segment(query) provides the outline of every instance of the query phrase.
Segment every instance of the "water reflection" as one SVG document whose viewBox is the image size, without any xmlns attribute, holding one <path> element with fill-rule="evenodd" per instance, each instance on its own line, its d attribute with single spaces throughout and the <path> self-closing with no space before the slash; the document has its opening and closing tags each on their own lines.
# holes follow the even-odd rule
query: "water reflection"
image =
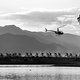
<svg viewBox="0 0 80 80">
<path fill-rule="evenodd" d="M 80 75 L 67 75 L 57 74 L 53 76 L 51 75 L 43 75 L 45 76 L 41 75 L 31 76 L 26 76 L 28 75 L 23 76 L 15 75 L 15 73 L 13 77 L 13 75 L 8 75 L 0 77 L 0 80 L 80 80 Z"/>
<path fill-rule="evenodd" d="M 68 67 L 0 67 L 0 80 L 80 80 L 80 68 L 78 67 L 72 67 L 74 68 Z"/>
</svg>

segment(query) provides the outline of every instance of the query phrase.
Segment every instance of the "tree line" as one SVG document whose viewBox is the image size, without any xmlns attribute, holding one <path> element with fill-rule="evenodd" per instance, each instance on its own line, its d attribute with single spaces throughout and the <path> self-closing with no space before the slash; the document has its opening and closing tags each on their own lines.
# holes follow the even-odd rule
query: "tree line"
<svg viewBox="0 0 80 80">
<path fill-rule="evenodd" d="M 65 53 L 65 55 L 62 54 L 58 52 L 59 53 L 53 53 L 49 52 L 43 53 L 45 52 L 39 53 L 36 52 L 34 56 L 32 52 L 26 52 L 25 55 L 22 55 L 22 53 L 4 53 L 6 54 L 0 53 L 0 57 L 72 57 L 70 58 L 75 57 L 80 57 L 80 55 L 76 54 L 74 55 L 71 53 Z"/>
</svg>

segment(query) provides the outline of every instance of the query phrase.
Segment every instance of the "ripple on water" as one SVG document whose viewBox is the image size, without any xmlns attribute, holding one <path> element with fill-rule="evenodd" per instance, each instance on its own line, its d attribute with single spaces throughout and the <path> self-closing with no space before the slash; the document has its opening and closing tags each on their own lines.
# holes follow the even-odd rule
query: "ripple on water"
<svg viewBox="0 0 80 80">
<path fill-rule="evenodd" d="M 10 66 L 8 67 L 0 67 L 0 80 L 80 80 L 80 68 L 78 67 L 52 67 L 46 66 L 48 67 L 44 66 L 45 67 L 40 66 L 36 67 L 38 66 L 20 66 L 22 67 L 19 66 L 15 67 L 17 66 L 13 67 L 15 66 Z"/>
</svg>

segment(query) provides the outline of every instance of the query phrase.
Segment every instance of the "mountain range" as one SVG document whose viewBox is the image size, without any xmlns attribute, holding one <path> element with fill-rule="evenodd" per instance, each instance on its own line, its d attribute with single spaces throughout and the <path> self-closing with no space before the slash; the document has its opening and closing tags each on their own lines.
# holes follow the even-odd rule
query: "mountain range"
<svg viewBox="0 0 80 80">
<path fill-rule="evenodd" d="M 59 36 L 54 33 L 50 32 L 33 32 L 25 30 L 23 30 L 18 27 L 14 25 L 5 25 L 4 27 L 0 27 L 0 52 L 6 53 L 7 52 L 19 52 L 23 53 L 29 51 L 37 51 L 35 52 L 40 51 L 49 51 L 56 52 L 58 51 L 62 53 L 69 52 L 73 52 L 75 55 L 75 53 L 79 53 L 80 51 L 80 43 L 79 45 L 80 41 L 80 36 L 71 34 L 64 33 L 66 34 L 62 35 Z"/>
</svg>

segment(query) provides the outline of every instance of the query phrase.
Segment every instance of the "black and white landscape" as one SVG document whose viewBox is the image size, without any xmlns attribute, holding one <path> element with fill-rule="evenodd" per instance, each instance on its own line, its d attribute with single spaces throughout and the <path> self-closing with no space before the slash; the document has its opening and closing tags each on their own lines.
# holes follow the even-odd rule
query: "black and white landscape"
<svg viewBox="0 0 80 80">
<path fill-rule="evenodd" d="M 0 80 L 80 80 L 80 1 L 78 0 L 0 0 Z M 45 55 L 46 53 L 46 57 Z"/>
<path fill-rule="evenodd" d="M 5 25 L 4 27 L 0 27 L 0 52 L 6 53 L 7 52 L 20 52 L 24 53 L 28 51 L 36 51 L 34 52 L 39 51 L 49 51 L 47 52 L 51 51 L 54 52 L 59 51 L 65 54 L 67 52 L 73 52 L 74 54 L 79 53 L 80 49 L 80 43 L 79 45 L 80 40 L 80 36 L 72 34 L 66 33 L 63 35 L 59 35 L 61 36 L 54 34 L 56 33 L 50 32 L 33 32 L 25 30 L 23 30 L 18 27 L 14 25 Z"/>
</svg>

